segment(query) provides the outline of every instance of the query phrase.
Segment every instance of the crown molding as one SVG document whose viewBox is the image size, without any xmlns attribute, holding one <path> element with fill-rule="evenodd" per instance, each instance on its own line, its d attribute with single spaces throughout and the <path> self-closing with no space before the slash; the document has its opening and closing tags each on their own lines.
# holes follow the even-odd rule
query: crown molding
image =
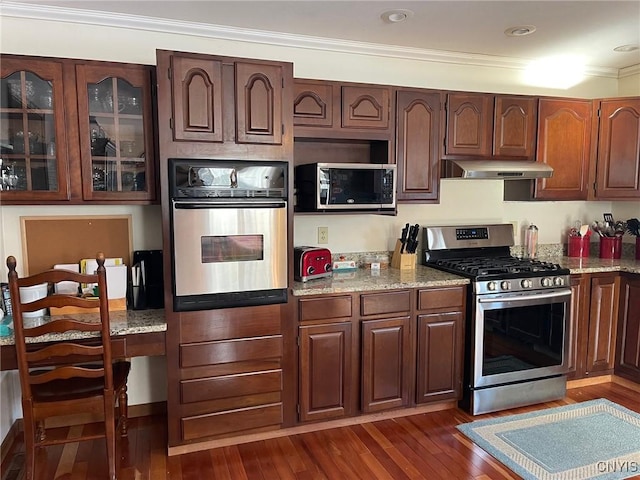
<svg viewBox="0 0 640 480">
<path fill-rule="evenodd" d="M 225 26 L 124 14 L 104 12 L 44 5 L 36 5 L 5 1 L 0 4 L 0 17 L 12 17 L 121 28 L 217 39 L 269 45 L 362 55 L 396 58 L 429 62 L 502 68 L 524 69 L 530 61 L 527 59 L 405 47 L 293 34 L 264 31 Z M 633 74 L 626 71 L 630 68 L 640 68 L 640 65 L 619 70 L 614 68 L 586 66 L 585 75 L 616 78 Z"/>
<path fill-rule="evenodd" d="M 619 78 L 623 78 L 638 74 L 640 74 L 640 64 L 636 64 L 638 65 L 634 65 L 620 69 L 619 72 Z"/>
</svg>

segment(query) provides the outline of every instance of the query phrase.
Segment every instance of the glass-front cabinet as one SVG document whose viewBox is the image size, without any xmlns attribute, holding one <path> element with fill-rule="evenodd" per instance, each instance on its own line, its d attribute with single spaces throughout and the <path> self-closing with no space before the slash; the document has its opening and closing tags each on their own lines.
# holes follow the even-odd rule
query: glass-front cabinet
<svg viewBox="0 0 640 480">
<path fill-rule="evenodd" d="M 67 151 L 64 147 L 67 143 L 65 124 L 65 116 L 63 78 L 63 65 L 59 62 L 32 60 L 26 62 L 3 58 L 1 63 L 0 94 L 0 190 L 3 202 L 9 199 L 22 200 L 68 200 L 69 196 Z"/>
<path fill-rule="evenodd" d="M 149 203 L 156 201 L 155 143 L 152 100 L 153 67 L 144 65 L 34 57 L 3 55 L 0 64 L 0 201 L 7 204 L 76 203 L 91 201 L 102 203 L 118 202 Z"/>
<path fill-rule="evenodd" d="M 77 79 L 80 144 L 83 174 L 83 198 L 90 199 L 144 200 L 155 197 L 153 135 L 151 97 L 151 76 L 147 68 L 83 65 L 78 65 L 76 69 Z"/>
</svg>

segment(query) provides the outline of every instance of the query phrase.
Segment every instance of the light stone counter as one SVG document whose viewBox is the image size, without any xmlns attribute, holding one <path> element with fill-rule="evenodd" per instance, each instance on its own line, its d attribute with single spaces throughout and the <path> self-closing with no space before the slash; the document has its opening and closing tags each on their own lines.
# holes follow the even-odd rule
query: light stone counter
<svg viewBox="0 0 640 480">
<path fill-rule="evenodd" d="M 541 258 L 541 260 L 557 263 L 566 268 L 570 268 L 571 274 L 614 272 L 622 272 L 640 274 L 640 261 L 629 258 L 624 258 L 616 260 L 610 259 L 601 259 L 597 257 L 579 258 L 562 256 L 564 257 L 553 257 Z"/>
<path fill-rule="evenodd" d="M 352 272 L 334 272 L 332 277 L 316 279 L 305 282 L 295 282 L 292 289 L 292 295 L 297 296 L 354 292 L 423 287 L 436 287 L 465 285 L 470 283 L 469 279 L 423 266 L 418 264 L 415 270 L 382 269 L 378 271 L 360 268 Z"/>
<path fill-rule="evenodd" d="M 167 327 L 164 313 L 164 309 L 156 309 L 152 310 L 138 310 L 116 311 L 110 312 L 110 328 L 112 337 L 117 336 L 158 332 L 165 332 Z M 31 343 L 87 338 L 98 335 L 98 332 L 70 332 L 59 335 L 49 334 L 27 340 Z M 46 322 L 55 317 L 44 316 L 35 318 L 25 319 L 26 325 L 32 327 Z M 95 313 L 88 313 L 79 315 L 70 315 L 71 317 L 82 318 L 88 321 L 99 321 L 99 314 Z M 0 346 L 11 345 L 15 345 L 15 340 L 13 334 L 8 335 L 0 338 Z"/>
</svg>

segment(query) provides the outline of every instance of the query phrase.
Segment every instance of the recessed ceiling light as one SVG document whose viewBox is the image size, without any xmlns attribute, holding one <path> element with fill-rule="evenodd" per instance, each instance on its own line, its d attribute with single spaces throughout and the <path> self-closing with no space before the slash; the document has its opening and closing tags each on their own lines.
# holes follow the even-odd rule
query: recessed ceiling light
<svg viewBox="0 0 640 480">
<path fill-rule="evenodd" d="M 508 28 L 504 31 L 505 35 L 512 37 L 517 37 L 529 35 L 536 31 L 536 27 L 532 25 L 521 25 L 520 26 L 516 26 Z"/>
<path fill-rule="evenodd" d="M 614 51 L 619 52 L 629 52 L 638 50 L 640 48 L 638 45 L 634 44 L 627 44 L 629 45 L 625 45 L 619 46 L 613 49 Z"/>
<path fill-rule="evenodd" d="M 383 21 L 387 23 L 397 23 L 402 22 L 406 20 L 410 17 L 413 16 L 414 12 L 410 10 L 406 9 L 394 9 L 383 12 L 380 16 Z"/>
</svg>

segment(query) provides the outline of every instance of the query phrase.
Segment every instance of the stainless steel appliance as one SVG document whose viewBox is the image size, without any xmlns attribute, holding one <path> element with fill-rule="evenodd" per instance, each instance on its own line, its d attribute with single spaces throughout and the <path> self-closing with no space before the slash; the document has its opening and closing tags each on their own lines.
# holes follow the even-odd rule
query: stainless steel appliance
<svg viewBox="0 0 640 480">
<path fill-rule="evenodd" d="M 512 224 L 428 227 L 423 229 L 423 264 L 470 278 L 471 284 L 467 301 L 467 319 L 465 329 L 465 353 L 463 398 L 460 405 L 474 414 L 489 412 L 563 398 L 566 391 L 566 376 L 569 360 L 568 324 L 570 316 L 571 292 L 569 285 L 569 271 L 556 264 L 511 256 L 510 249 L 514 242 Z"/>
<path fill-rule="evenodd" d="M 363 211 L 368 210 L 384 212 L 396 212 L 396 165 L 386 164 L 340 163 L 314 163 L 297 166 L 295 170 L 296 204 L 296 211 L 334 211 L 338 210 L 353 211 Z"/>
<path fill-rule="evenodd" d="M 249 161 L 169 159 L 169 177 L 171 201 L 171 227 L 174 311 L 182 311 L 278 303 L 287 301 L 287 201 L 288 167 L 285 162 L 253 162 Z"/>
</svg>

